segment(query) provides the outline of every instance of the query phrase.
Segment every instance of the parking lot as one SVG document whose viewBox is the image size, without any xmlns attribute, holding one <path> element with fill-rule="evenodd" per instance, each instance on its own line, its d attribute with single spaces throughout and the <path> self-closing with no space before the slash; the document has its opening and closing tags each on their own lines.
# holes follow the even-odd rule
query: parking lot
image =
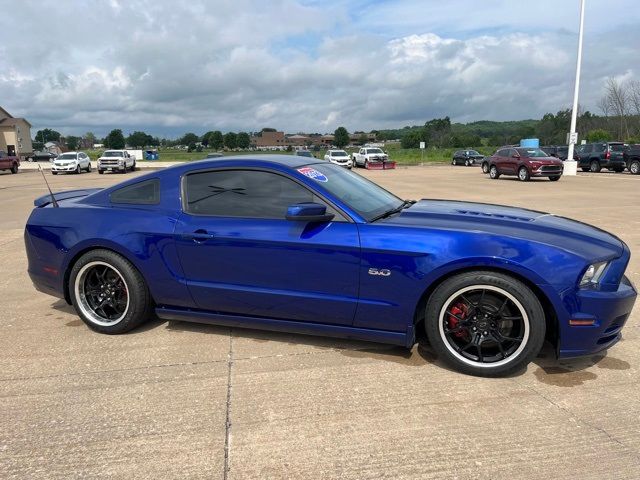
<svg viewBox="0 0 640 480">
<path fill-rule="evenodd" d="M 47 193 L 40 172 L 26 170 L 16 175 L 0 172 L 0 305 L 0 412 L 0 478 L 67 478 L 78 477 L 266 479 L 275 478 L 345 478 L 349 479 L 410 478 L 509 479 L 640 478 L 640 364 L 640 306 L 636 306 L 623 333 L 624 339 L 606 353 L 570 361 L 556 361 L 548 346 L 526 372 L 503 379 L 474 378 L 450 371 L 423 345 L 407 349 L 370 343 L 172 322 L 153 321 L 127 335 L 107 336 L 89 331 L 66 303 L 35 291 L 28 277 L 22 235 L 34 198 Z M 583 173 L 554 182 L 543 179 L 520 183 L 515 177 L 491 180 L 478 169 L 446 165 L 381 171 L 358 171 L 404 198 L 446 198 L 504 204 L 542 210 L 588 222 L 620 236 L 633 252 L 627 275 L 636 285 L 640 283 L 640 178 L 626 173 Z M 104 186 L 144 173 L 99 175 L 92 174 L 46 176 L 54 190 Z"/>
</svg>

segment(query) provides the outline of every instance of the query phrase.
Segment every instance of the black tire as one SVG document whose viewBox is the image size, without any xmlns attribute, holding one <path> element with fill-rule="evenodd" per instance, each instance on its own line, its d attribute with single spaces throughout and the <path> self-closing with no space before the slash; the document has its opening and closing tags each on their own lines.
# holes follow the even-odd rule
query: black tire
<svg viewBox="0 0 640 480">
<path fill-rule="evenodd" d="M 589 170 L 594 173 L 597 173 L 601 171 L 601 166 L 599 161 L 595 160 L 591 160 Z"/>
<path fill-rule="evenodd" d="M 456 159 L 452 159 L 451 165 L 452 164 L 454 167 L 456 164 Z"/>
<path fill-rule="evenodd" d="M 634 160 L 629 164 L 628 168 L 631 174 L 637 175 L 640 174 L 640 160 Z"/>
<path fill-rule="evenodd" d="M 557 181 L 562 177 L 560 176 L 550 176 L 549 179 L 551 181 L 555 181 L 553 182 Z"/>
<path fill-rule="evenodd" d="M 489 175 L 491 179 L 499 179 L 500 175 L 500 174 L 496 166 L 495 165 L 491 165 L 489 169 Z"/>
<path fill-rule="evenodd" d="M 468 167 L 472 165 L 471 164 L 469 159 L 466 159 L 464 165 Z"/>
<path fill-rule="evenodd" d="M 104 174 L 104 170 L 100 169 L 98 169 L 98 174 Z"/>
<path fill-rule="evenodd" d="M 363 167 L 366 169 L 368 169 L 368 160 L 366 159 L 365 158 Z"/>
<path fill-rule="evenodd" d="M 518 169 L 518 179 L 525 182 L 530 180 L 530 174 L 526 167 L 523 166 Z"/>
<path fill-rule="evenodd" d="M 133 172 L 136 171 L 136 162 L 134 161 L 132 165 L 130 170 Z"/>
<path fill-rule="evenodd" d="M 82 172 L 82 168 L 81 170 L 80 164 L 78 164 L 76 169 L 74 173 L 77 174 L 81 174 Z"/>
<path fill-rule="evenodd" d="M 101 249 L 86 252 L 74 265 L 70 273 L 68 287 L 73 306 L 84 323 L 95 331 L 108 334 L 121 334 L 133 329 L 148 319 L 151 314 L 153 302 L 144 278 L 128 260 L 112 251 Z M 105 295 L 109 300 L 105 303 Z"/>
<path fill-rule="evenodd" d="M 86 173 L 91 173 L 92 169 L 91 161 L 90 163 L 89 161 L 86 171 L 88 172 Z"/>
<path fill-rule="evenodd" d="M 52 171 L 52 173 L 51 171 L 52 175 L 57 175 L 58 173 L 59 172 Z"/>
<path fill-rule="evenodd" d="M 13 164 L 10 169 L 11 174 L 17 174 L 18 172 L 18 166 L 15 164 Z"/>
<path fill-rule="evenodd" d="M 460 274 L 445 280 L 431 295 L 426 305 L 425 328 L 428 341 L 440 358 L 460 372 L 476 376 L 491 377 L 503 376 L 523 369 L 539 352 L 544 342 L 546 325 L 544 311 L 537 297 L 526 285 L 509 275 L 488 271 L 479 271 Z M 462 312 L 466 307 L 466 313 L 453 313 L 459 304 Z M 463 325 L 458 322 L 451 324 L 456 319 L 462 319 Z"/>
<path fill-rule="evenodd" d="M 590 168 L 588 167 L 581 167 L 582 171 L 585 172 L 589 172 L 590 170 Z"/>
<path fill-rule="evenodd" d="M 482 173 L 486 174 L 489 173 L 489 164 L 487 162 L 483 162 L 482 165 Z"/>
</svg>

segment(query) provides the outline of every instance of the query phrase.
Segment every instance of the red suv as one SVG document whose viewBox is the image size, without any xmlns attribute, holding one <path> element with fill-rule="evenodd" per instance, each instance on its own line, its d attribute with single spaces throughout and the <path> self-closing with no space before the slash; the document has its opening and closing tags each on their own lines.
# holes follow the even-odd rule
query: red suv
<svg viewBox="0 0 640 480">
<path fill-rule="evenodd" d="M 532 177 L 548 177 L 551 181 L 555 181 L 559 180 L 563 172 L 563 162 L 556 158 L 550 156 L 542 150 L 538 148 L 512 147 L 503 147 L 486 160 L 488 169 L 482 168 L 489 173 L 490 178 L 497 179 L 502 175 L 513 175 L 518 177 L 522 181 L 527 181 Z"/>
</svg>

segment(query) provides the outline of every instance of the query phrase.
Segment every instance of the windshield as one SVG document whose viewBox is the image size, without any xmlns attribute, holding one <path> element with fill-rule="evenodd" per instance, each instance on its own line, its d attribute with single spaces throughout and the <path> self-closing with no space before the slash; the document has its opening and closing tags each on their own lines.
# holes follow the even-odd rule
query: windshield
<svg viewBox="0 0 640 480">
<path fill-rule="evenodd" d="M 383 153 L 381 149 L 377 148 L 369 148 L 368 150 L 367 148 L 367 153 L 370 154 L 381 154 Z"/>
<path fill-rule="evenodd" d="M 326 181 L 319 181 L 320 186 L 342 201 L 366 220 L 370 221 L 381 214 L 402 205 L 403 201 L 374 183 L 355 173 L 334 164 L 327 163 L 325 164 L 314 164 L 305 168 L 318 171 L 326 177 Z"/>
<path fill-rule="evenodd" d="M 74 153 L 65 153 L 60 155 L 55 159 L 58 160 L 75 160 L 76 158 L 76 154 Z"/>
<path fill-rule="evenodd" d="M 516 148 L 517 152 L 523 157 L 533 158 L 544 157 L 548 157 L 548 154 L 546 153 L 542 150 L 538 148 Z"/>
<path fill-rule="evenodd" d="M 107 151 L 101 156 L 106 157 L 124 157 L 123 152 L 117 151 Z"/>
<path fill-rule="evenodd" d="M 337 157 L 346 157 L 349 155 L 344 151 L 333 151 L 331 154 L 332 156 Z"/>
<path fill-rule="evenodd" d="M 477 151 L 473 150 L 468 150 L 467 153 L 467 155 L 480 155 Z"/>
</svg>

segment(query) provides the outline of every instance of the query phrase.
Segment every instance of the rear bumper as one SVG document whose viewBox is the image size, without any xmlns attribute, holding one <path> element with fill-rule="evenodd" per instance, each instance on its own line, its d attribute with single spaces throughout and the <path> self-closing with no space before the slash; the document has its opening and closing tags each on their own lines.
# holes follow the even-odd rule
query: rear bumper
<svg viewBox="0 0 640 480">
<path fill-rule="evenodd" d="M 611 159 L 605 164 L 602 166 L 608 169 L 622 169 L 626 168 L 626 163 L 624 159 L 623 158 L 617 159 Z"/>
<path fill-rule="evenodd" d="M 610 292 L 595 290 L 578 290 L 576 294 L 572 299 L 575 303 L 575 309 L 570 319 L 593 320 L 593 325 L 583 326 L 570 326 L 567 324 L 560 327 L 559 357 L 563 358 L 587 355 L 601 351 L 610 347 L 619 341 L 621 337 L 621 331 L 629 317 L 638 294 L 633 284 L 625 276 L 616 291 Z"/>
</svg>

